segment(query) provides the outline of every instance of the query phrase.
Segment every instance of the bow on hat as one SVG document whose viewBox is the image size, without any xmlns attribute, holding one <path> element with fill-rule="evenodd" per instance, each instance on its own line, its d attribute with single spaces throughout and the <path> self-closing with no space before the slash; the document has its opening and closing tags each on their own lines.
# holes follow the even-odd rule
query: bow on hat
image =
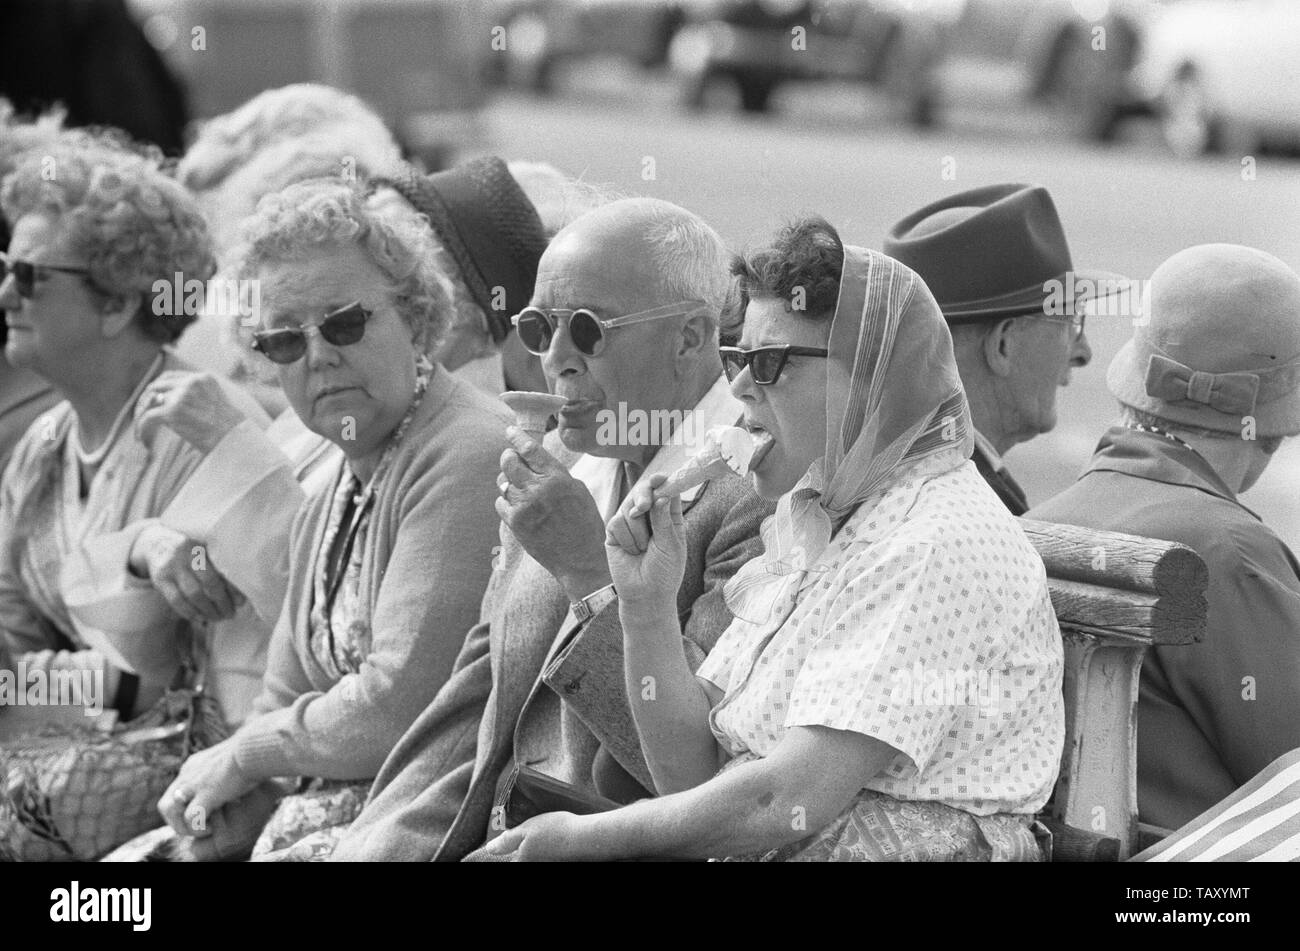
<svg viewBox="0 0 1300 951">
<path fill-rule="evenodd" d="M 1207 405 L 1224 414 L 1253 414 L 1260 387 L 1260 376 L 1250 372 L 1231 372 L 1216 374 L 1192 369 L 1170 358 L 1153 353 L 1149 358 L 1145 386 L 1148 395 L 1169 402 L 1188 400 Z"/>
</svg>

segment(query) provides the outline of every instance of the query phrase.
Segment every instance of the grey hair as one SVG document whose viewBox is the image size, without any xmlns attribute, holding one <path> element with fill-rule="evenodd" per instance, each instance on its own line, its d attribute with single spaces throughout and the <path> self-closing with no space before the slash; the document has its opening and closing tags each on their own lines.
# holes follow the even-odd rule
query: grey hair
<svg viewBox="0 0 1300 951">
<path fill-rule="evenodd" d="M 667 202 L 653 202 L 647 206 L 645 234 L 653 250 L 656 270 L 660 273 L 665 296 L 674 300 L 701 300 L 710 305 L 710 328 L 716 331 L 719 317 L 727 301 L 730 285 L 728 266 L 730 254 L 721 236 L 699 216 Z"/>
</svg>

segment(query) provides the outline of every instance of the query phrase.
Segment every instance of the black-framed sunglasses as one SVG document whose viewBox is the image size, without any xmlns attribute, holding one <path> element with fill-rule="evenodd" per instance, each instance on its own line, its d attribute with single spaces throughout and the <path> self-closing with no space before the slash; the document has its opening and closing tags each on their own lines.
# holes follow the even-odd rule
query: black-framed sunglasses
<svg viewBox="0 0 1300 951">
<path fill-rule="evenodd" d="M 790 356 L 828 357 L 828 350 L 824 348 L 815 348 L 791 345 L 780 345 L 755 348 L 749 350 L 728 346 L 719 347 L 719 351 L 728 380 L 733 381 L 746 367 L 750 368 L 752 380 L 755 384 L 764 386 L 774 384 L 779 378 Z"/>
<path fill-rule="evenodd" d="M 27 261 L 10 258 L 7 253 L 0 252 L 0 285 L 12 273 L 18 294 L 26 299 L 34 298 L 35 286 L 40 270 L 45 270 L 87 276 L 90 272 L 86 268 Z"/>
<path fill-rule="evenodd" d="M 524 348 L 534 355 L 544 355 L 549 349 L 561 318 L 567 321 L 569 335 L 575 347 L 586 356 L 598 356 L 604 349 L 607 331 L 615 328 L 654 320 L 691 314 L 708 305 L 702 301 L 684 301 L 615 318 L 604 319 L 588 308 L 551 308 L 527 307 L 511 318 Z"/>
<path fill-rule="evenodd" d="M 318 333 L 328 343 L 334 346 L 345 346 L 357 343 L 363 338 L 366 324 L 373 313 L 356 302 L 325 315 L 319 324 L 305 324 L 301 326 L 258 331 L 253 333 L 254 340 L 252 347 L 277 364 L 291 364 L 302 358 L 307 350 L 307 337 L 310 332 Z"/>
</svg>

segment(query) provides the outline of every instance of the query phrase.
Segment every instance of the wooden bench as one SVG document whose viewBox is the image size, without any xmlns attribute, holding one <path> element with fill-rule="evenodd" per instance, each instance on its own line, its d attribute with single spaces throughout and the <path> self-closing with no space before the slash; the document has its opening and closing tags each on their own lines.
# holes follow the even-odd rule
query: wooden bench
<svg viewBox="0 0 1300 951">
<path fill-rule="evenodd" d="M 1194 550 L 1176 543 L 1025 519 L 1019 520 L 1046 565 L 1051 596 L 1064 639 L 1065 742 L 1060 775 L 1051 802 L 1041 818 L 1054 834 L 1054 853 L 1057 861 L 1123 860 L 1139 850 L 1136 780 L 1136 710 L 1141 665 L 1147 647 L 1191 644 L 1201 640 L 1205 631 L 1208 571 Z"/>
</svg>

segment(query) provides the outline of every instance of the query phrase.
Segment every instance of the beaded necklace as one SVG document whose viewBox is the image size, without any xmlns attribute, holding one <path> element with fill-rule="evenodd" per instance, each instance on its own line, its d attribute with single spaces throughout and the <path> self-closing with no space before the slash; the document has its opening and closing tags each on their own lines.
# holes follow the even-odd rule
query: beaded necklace
<svg viewBox="0 0 1300 951">
<path fill-rule="evenodd" d="M 1158 427 L 1145 425 L 1133 422 L 1126 422 L 1124 425 L 1129 429 L 1162 437 L 1175 443 L 1193 452 L 1197 451 L 1186 442 L 1180 438 Z"/>
</svg>

